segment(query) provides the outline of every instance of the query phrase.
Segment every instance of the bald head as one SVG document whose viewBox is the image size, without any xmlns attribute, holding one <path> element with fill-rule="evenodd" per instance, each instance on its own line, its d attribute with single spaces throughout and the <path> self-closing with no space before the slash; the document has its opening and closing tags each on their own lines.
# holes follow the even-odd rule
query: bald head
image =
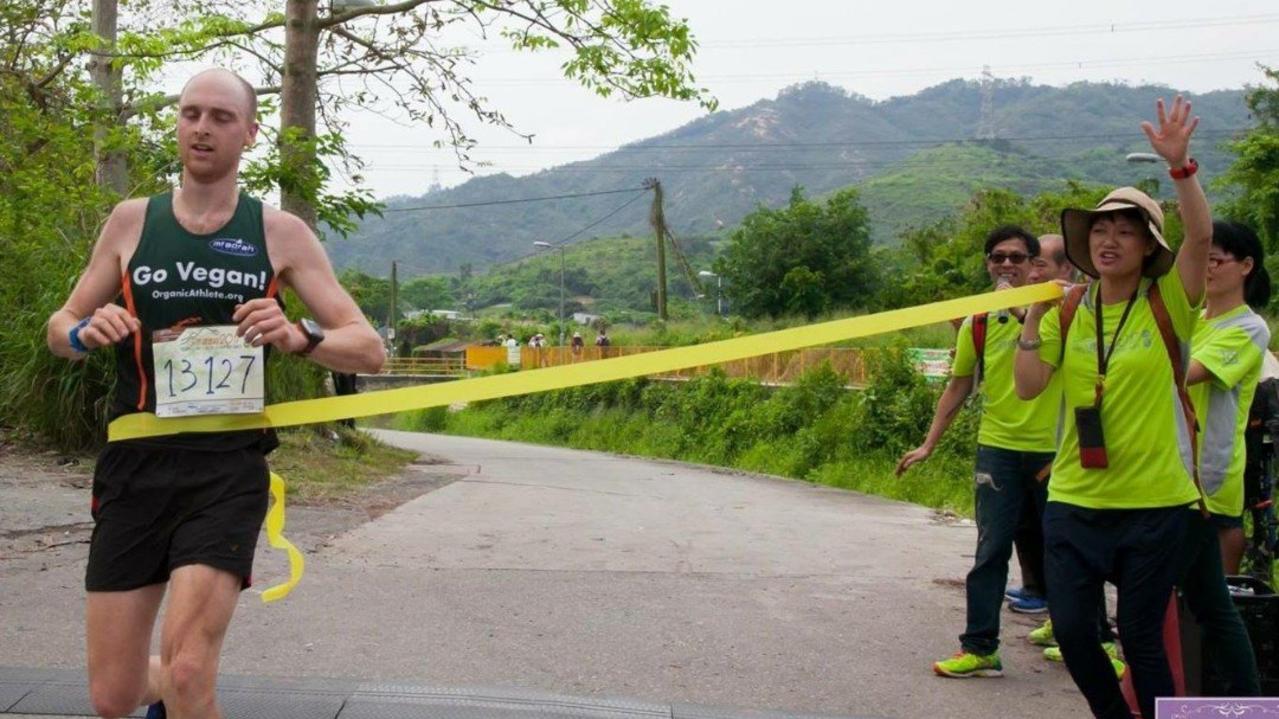
<svg viewBox="0 0 1279 719">
<path fill-rule="evenodd" d="M 253 86 L 235 72 L 221 68 L 212 68 L 200 72 L 190 78 L 183 89 L 182 96 L 186 96 L 189 90 L 198 87 L 210 87 L 231 89 L 242 98 L 242 106 L 247 122 L 256 122 L 257 106 L 257 94 Z"/>
<path fill-rule="evenodd" d="M 1041 250 L 1039 255 L 1032 260 L 1031 282 L 1043 282 L 1057 279 L 1073 281 L 1075 273 L 1075 269 L 1069 261 L 1065 251 L 1064 239 L 1061 235 L 1049 234 L 1038 237 Z"/>
</svg>

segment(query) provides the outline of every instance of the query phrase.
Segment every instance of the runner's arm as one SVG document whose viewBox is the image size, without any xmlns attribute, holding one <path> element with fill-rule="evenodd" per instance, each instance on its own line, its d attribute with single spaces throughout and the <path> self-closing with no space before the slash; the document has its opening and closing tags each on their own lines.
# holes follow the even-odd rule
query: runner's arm
<svg viewBox="0 0 1279 719">
<path fill-rule="evenodd" d="M 306 224 L 291 214 L 275 210 L 267 210 L 267 233 L 269 250 L 282 282 L 295 290 L 315 320 L 324 329 L 325 339 L 307 356 L 317 363 L 339 372 L 377 373 L 385 362 L 385 351 L 381 339 L 369 324 L 359 308 L 340 284 L 318 239 Z M 300 352 L 307 344 L 306 337 L 296 325 L 285 320 L 274 300 L 255 300 L 245 304 L 234 316 L 244 330 L 255 323 L 265 341 L 286 352 Z"/>
<path fill-rule="evenodd" d="M 73 327 L 85 318 L 91 319 L 79 332 L 80 341 L 90 349 L 118 342 L 140 328 L 139 322 L 122 307 L 113 303 L 121 289 L 121 250 L 140 235 L 146 200 L 128 200 L 117 205 L 109 216 L 95 244 L 88 264 L 64 305 L 48 319 L 46 341 L 50 350 L 57 356 L 73 360 L 80 360 L 87 356 L 71 347 L 69 335 Z"/>
</svg>

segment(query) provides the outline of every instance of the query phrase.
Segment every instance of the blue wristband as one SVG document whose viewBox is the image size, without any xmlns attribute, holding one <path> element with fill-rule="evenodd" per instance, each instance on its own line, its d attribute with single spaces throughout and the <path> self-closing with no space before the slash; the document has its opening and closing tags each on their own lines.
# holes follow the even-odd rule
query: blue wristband
<svg viewBox="0 0 1279 719">
<path fill-rule="evenodd" d="M 80 331 L 90 323 L 91 317 L 86 317 L 77 323 L 69 332 L 69 342 L 71 349 L 79 353 L 86 354 L 91 350 L 84 345 L 79 336 Z"/>
</svg>

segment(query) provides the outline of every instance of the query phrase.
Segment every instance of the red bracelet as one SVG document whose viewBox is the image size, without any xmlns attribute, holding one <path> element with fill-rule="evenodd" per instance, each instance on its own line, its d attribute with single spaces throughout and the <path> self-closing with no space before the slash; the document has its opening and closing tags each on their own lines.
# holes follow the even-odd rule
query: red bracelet
<svg viewBox="0 0 1279 719">
<path fill-rule="evenodd" d="M 1185 179 L 1194 175 L 1198 171 L 1199 166 L 1196 160 L 1189 158 L 1187 164 L 1179 168 L 1170 168 L 1169 173 L 1172 179 L 1177 180 Z"/>
</svg>

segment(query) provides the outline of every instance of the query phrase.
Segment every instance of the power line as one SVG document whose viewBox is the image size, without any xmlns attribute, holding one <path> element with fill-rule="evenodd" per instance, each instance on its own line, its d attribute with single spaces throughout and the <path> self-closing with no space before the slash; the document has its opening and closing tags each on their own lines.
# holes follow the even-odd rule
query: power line
<svg viewBox="0 0 1279 719">
<path fill-rule="evenodd" d="M 1081 25 L 1065 26 L 1061 25 L 901 33 L 877 33 L 849 36 L 817 36 L 784 38 L 768 37 L 702 42 L 698 45 L 699 51 L 722 49 L 753 49 L 771 47 L 787 48 L 861 44 L 915 44 L 1017 38 L 1051 37 L 1184 30 L 1196 30 L 1201 28 L 1265 24 L 1279 22 L 1279 13 L 1263 13 L 1250 15 L 1147 21 L 1119 22 L 1100 22 Z M 507 45 L 493 46 L 480 46 L 469 49 L 485 54 L 497 54 L 521 52 Z"/>
<path fill-rule="evenodd" d="M 1030 69 L 1075 68 L 1081 69 L 1136 65 L 1176 64 L 1231 60 L 1260 60 L 1259 55 L 1273 55 L 1276 49 L 1260 50 L 1237 50 L 1192 54 L 1044 62 L 991 66 L 1003 75 L 1015 75 Z M 820 71 L 815 73 L 819 78 L 870 78 L 961 73 L 980 70 L 980 66 L 950 66 L 946 67 Z M 699 82 L 714 83 L 754 82 L 765 80 L 799 81 L 813 79 L 814 73 L 803 74 L 790 73 L 768 74 L 749 73 L 745 74 L 698 75 Z M 486 78 L 480 80 L 486 86 L 517 86 L 540 85 L 547 86 L 576 84 L 576 80 L 562 77 Z"/>
<path fill-rule="evenodd" d="M 1054 37 L 1087 34 L 1108 34 L 1178 30 L 1239 25 L 1252 25 L 1279 22 L 1279 14 L 1267 13 L 1253 15 L 1121 23 L 1095 23 L 1071 26 L 1046 26 L 981 30 L 965 30 L 930 32 L 870 34 L 858 36 L 793 38 L 759 38 L 703 43 L 700 48 L 807 47 L 835 45 L 951 42 L 1029 37 Z"/>
<path fill-rule="evenodd" d="M 647 188 L 639 191 L 632 197 L 608 213 L 586 225 L 560 240 L 551 244 L 558 249 L 576 237 L 606 221 L 619 213 L 648 192 Z M 530 253 L 505 261 L 491 264 L 487 266 L 490 271 L 495 268 L 518 263 L 539 255 L 537 251 Z"/>
<path fill-rule="evenodd" d="M 624 189 L 566 194 L 526 198 L 465 203 L 389 208 L 382 212 L 396 212 L 451 209 L 524 203 L 542 201 L 597 196 L 633 192 L 641 188 L 626 188 Z M 399 170 L 411 169 L 415 171 L 437 168 L 439 166 L 429 166 L 425 168 L 395 167 Z"/>
<path fill-rule="evenodd" d="M 964 137 L 885 140 L 857 140 L 843 141 L 719 143 L 675 144 L 651 143 L 619 146 L 591 145 L 539 145 L 542 150 L 600 150 L 608 152 L 630 152 L 658 150 L 745 149 L 757 150 L 850 147 L 904 146 L 922 145 L 927 146 L 977 141 L 973 136 Z M 1063 142 L 1067 141 L 1140 139 L 1140 134 L 1134 133 L 1099 133 L 1064 135 L 998 136 L 994 140 L 1014 142 Z M 349 147 L 356 148 L 395 149 L 398 154 L 420 150 L 431 152 L 430 148 L 404 148 L 391 144 L 353 144 Z M 1197 136 L 1216 135 L 1228 135 L 1249 131 L 1250 127 L 1202 129 L 1197 132 Z M 539 149 L 523 145 L 496 145 L 479 148 L 489 150 Z M 430 168 L 436 165 L 426 165 Z"/>
</svg>

